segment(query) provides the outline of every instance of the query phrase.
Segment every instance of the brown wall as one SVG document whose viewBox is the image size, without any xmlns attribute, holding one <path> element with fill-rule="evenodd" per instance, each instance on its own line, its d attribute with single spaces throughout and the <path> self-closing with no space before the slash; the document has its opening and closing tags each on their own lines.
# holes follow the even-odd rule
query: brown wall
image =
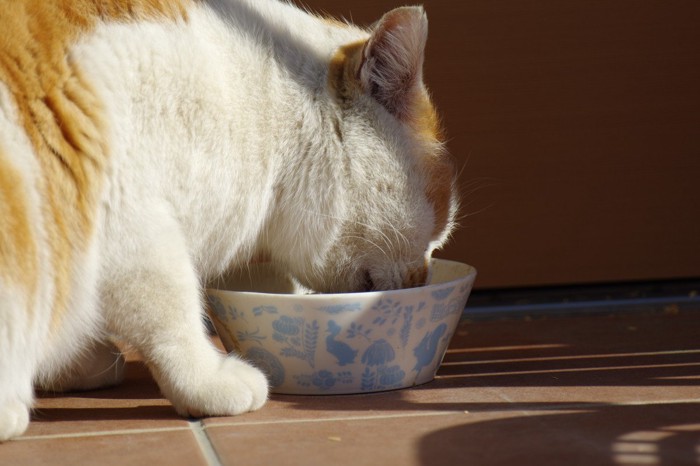
<svg viewBox="0 0 700 466">
<path fill-rule="evenodd" d="M 463 170 L 460 181 L 463 194 L 462 227 L 440 256 L 469 262 L 479 269 L 478 286 L 484 288 L 700 276 L 700 1 L 583 0 L 423 0 L 431 24 L 425 77 L 447 126 L 450 150 Z M 306 0 L 310 8 L 349 18 L 367 25 L 401 1 L 386 0 Z"/>
</svg>

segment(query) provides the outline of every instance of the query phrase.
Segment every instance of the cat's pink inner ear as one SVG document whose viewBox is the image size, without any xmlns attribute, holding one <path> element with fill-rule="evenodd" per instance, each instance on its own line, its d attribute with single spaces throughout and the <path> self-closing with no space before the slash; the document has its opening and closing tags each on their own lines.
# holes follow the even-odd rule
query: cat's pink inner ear
<svg viewBox="0 0 700 466">
<path fill-rule="evenodd" d="M 422 7 L 401 7 L 393 10 L 385 14 L 376 25 L 363 51 L 363 63 L 359 73 L 364 89 L 386 108 L 391 113 L 400 118 L 408 117 L 412 100 L 422 88 L 422 72 L 428 29 L 427 17 Z"/>
</svg>

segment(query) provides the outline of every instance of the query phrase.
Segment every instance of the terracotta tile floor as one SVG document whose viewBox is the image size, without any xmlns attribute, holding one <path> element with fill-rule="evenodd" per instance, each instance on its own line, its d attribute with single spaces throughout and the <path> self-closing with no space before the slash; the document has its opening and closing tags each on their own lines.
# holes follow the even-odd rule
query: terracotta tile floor
<svg viewBox="0 0 700 466">
<path fill-rule="evenodd" d="M 700 308 L 660 313 L 625 313 L 615 316 L 550 317 L 464 322 L 455 336 L 436 381 L 414 389 L 359 396 L 304 397 L 274 395 L 263 410 L 238 417 L 187 420 L 177 417 L 139 360 L 129 361 L 126 383 L 115 389 L 40 398 L 30 429 L 23 438 L 0 445 L 0 465 L 79 465 L 83 464 L 116 465 L 256 465 L 260 464 L 311 465 L 587 465 L 667 465 L 700 464 Z"/>
</svg>

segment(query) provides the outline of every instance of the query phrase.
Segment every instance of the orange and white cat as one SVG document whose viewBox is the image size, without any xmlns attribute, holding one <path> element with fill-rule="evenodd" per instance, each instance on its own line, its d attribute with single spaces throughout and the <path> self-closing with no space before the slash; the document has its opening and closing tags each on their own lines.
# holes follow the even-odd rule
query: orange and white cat
<svg viewBox="0 0 700 466">
<path fill-rule="evenodd" d="M 396 288 L 424 283 L 428 257 L 448 236 L 456 208 L 453 168 L 440 143 L 438 120 L 421 78 L 428 20 L 420 7 L 399 8 L 386 14 L 369 30 L 313 15 L 284 2 L 267 0 L 4 0 L 0 17 L 0 441 L 20 435 L 27 429 L 35 384 L 50 389 L 88 389 L 120 382 L 124 362 L 109 337 L 120 337 L 140 351 L 163 392 L 182 416 L 232 415 L 260 408 L 269 392 L 264 374 L 237 356 L 221 354 L 209 340 L 202 322 L 202 285 L 226 270 L 264 254 L 305 286 L 322 292 Z"/>
</svg>

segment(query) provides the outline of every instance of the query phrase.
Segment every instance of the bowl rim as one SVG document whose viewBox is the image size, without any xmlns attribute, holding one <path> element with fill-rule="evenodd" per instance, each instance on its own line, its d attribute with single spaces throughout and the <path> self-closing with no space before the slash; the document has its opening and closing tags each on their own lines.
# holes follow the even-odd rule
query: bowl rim
<svg viewBox="0 0 700 466">
<path fill-rule="evenodd" d="M 448 281 L 415 287 L 390 290 L 384 290 L 344 293 L 303 294 L 289 293 L 277 293 L 229 290 L 218 288 L 207 287 L 206 292 L 231 293 L 241 296 L 280 297 L 297 300 L 302 299 L 319 300 L 359 298 L 368 298 L 379 297 L 384 294 L 390 293 L 399 295 L 414 292 L 417 290 L 425 290 L 429 291 L 438 287 L 445 287 L 449 285 L 455 285 L 459 282 L 468 281 L 474 281 L 477 274 L 477 270 L 474 266 L 461 262 L 452 260 L 437 258 L 431 258 L 431 265 L 438 263 L 449 263 L 462 265 L 468 267 L 468 272 L 467 274 Z"/>
</svg>

